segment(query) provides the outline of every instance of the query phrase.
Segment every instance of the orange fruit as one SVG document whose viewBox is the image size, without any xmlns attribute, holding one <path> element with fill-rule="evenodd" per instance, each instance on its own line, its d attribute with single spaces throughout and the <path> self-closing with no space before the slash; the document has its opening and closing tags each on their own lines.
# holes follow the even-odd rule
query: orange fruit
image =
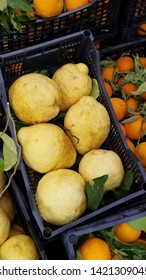
<svg viewBox="0 0 146 280">
<path fill-rule="evenodd" d="M 126 100 L 126 104 L 134 111 L 136 111 L 138 106 L 137 101 L 132 97 L 131 97 Z M 129 114 L 128 109 L 125 115 L 126 118 Z"/>
<path fill-rule="evenodd" d="M 104 81 L 104 85 L 107 93 L 110 98 L 112 96 L 112 92 L 113 92 L 112 88 L 108 82 Z"/>
<path fill-rule="evenodd" d="M 146 23 L 141 23 L 143 24 L 140 24 L 137 30 L 137 34 L 140 36 L 146 36 Z"/>
<path fill-rule="evenodd" d="M 114 82 L 119 86 L 121 86 L 123 81 L 124 81 L 124 77 L 120 77 Z"/>
<path fill-rule="evenodd" d="M 146 99 L 146 92 L 143 93 L 139 95 L 139 96 L 143 98 L 145 101 Z"/>
<path fill-rule="evenodd" d="M 126 130 L 123 124 L 119 122 L 119 124 L 124 135 L 126 138 Z"/>
<path fill-rule="evenodd" d="M 130 96 L 132 96 L 132 92 L 136 91 L 137 90 L 137 86 L 131 82 L 129 82 L 125 84 L 121 86 L 121 87 L 125 93 L 126 94 Z"/>
<path fill-rule="evenodd" d="M 137 240 L 140 236 L 141 234 L 141 230 L 138 230 L 133 228 L 126 222 L 115 226 L 114 231 L 115 236 L 121 241 L 124 242 L 133 242 Z"/>
<path fill-rule="evenodd" d="M 43 18 L 46 18 L 56 16 L 62 13 L 64 5 L 63 0 L 51 0 L 53 1 L 47 0 L 44 1 L 40 0 L 33 0 L 33 8 L 34 10 L 37 14 L 38 15 Z"/>
<path fill-rule="evenodd" d="M 118 120 L 119 121 L 123 119 L 126 113 L 127 109 L 125 101 L 123 99 L 116 97 L 111 97 L 110 100 L 112 104 L 114 111 Z"/>
<path fill-rule="evenodd" d="M 108 67 L 104 67 L 102 73 L 102 79 L 108 81 L 113 81 L 114 75 L 114 67 L 112 66 L 106 66 Z"/>
<path fill-rule="evenodd" d="M 132 57 L 128 56 L 125 55 L 125 56 L 120 57 L 117 61 L 118 71 L 121 72 L 130 71 L 134 70 L 134 61 Z"/>
<path fill-rule="evenodd" d="M 143 166 L 146 167 L 146 142 L 142 142 L 138 145 L 137 150 L 139 159 Z"/>
<path fill-rule="evenodd" d="M 143 124 L 143 117 L 139 115 L 135 115 L 135 116 L 129 118 L 129 120 L 135 118 L 133 119 L 136 119 L 131 122 L 124 123 L 125 128 L 126 130 L 126 134 L 128 138 L 135 140 L 139 139 L 141 136 L 141 139 L 144 135 L 144 131 L 146 130 L 146 122 L 145 120 Z"/>
<path fill-rule="evenodd" d="M 134 144 L 130 139 L 126 137 L 126 141 L 128 146 L 133 153 L 137 156 L 137 150 Z"/>
<path fill-rule="evenodd" d="M 145 69 L 146 67 L 146 57 L 139 57 L 139 60 L 142 66 L 143 65 Z"/>
<path fill-rule="evenodd" d="M 71 10 L 79 8 L 90 3 L 90 1 L 88 0 L 65 0 L 66 5 L 66 9 L 67 11 L 71 11 Z"/>
<path fill-rule="evenodd" d="M 83 260 L 111 260 L 111 253 L 110 249 L 108 245 L 105 241 L 101 239 L 96 237 L 93 237 L 88 239 L 81 245 L 80 250 L 80 252 Z"/>
</svg>

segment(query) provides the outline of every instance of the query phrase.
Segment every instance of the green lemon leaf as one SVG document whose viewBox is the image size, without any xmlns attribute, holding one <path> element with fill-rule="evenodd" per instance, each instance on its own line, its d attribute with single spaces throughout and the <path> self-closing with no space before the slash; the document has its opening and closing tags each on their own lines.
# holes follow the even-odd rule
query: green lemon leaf
<svg viewBox="0 0 146 280">
<path fill-rule="evenodd" d="M 139 113 L 134 111 L 127 103 L 127 110 L 130 115 L 139 115 Z"/>
<path fill-rule="evenodd" d="M 12 0 L 14 1 L 10 0 L 6 0 L 8 1 L 8 6 L 15 10 L 29 11 L 33 12 L 32 6 L 29 4 L 27 0 Z"/>
<path fill-rule="evenodd" d="M 8 171 L 9 170 L 16 164 L 17 160 L 17 152 L 15 144 L 12 138 L 7 135 L 7 134 L 0 132 L 1 133 L 0 137 L 3 141 L 3 148 L 4 164 L 4 171 Z"/>
<path fill-rule="evenodd" d="M 14 13 L 11 17 L 10 15 L 10 20 L 13 26 L 21 33 L 22 31 L 22 26 L 18 18 Z"/>
<path fill-rule="evenodd" d="M 117 200 L 122 198 L 126 196 L 127 194 L 128 196 L 128 194 L 133 182 L 133 174 L 131 170 L 127 170 L 125 173 L 123 180 L 120 187 L 115 190 L 114 191 L 115 196 Z"/>
<path fill-rule="evenodd" d="M 94 211 L 97 210 L 98 207 L 103 197 L 104 193 L 104 185 L 108 178 L 108 175 L 103 175 L 103 176 L 93 179 L 94 184 L 93 185 L 92 187 L 89 183 L 89 182 L 86 183 L 85 188 L 86 193 L 87 197 L 87 200 L 88 208 Z"/>
<path fill-rule="evenodd" d="M 7 4 L 7 0 L 1 0 L 0 3 L 0 11 L 4 11 L 5 8 L 6 10 Z"/>
<path fill-rule="evenodd" d="M 100 63 L 102 67 L 104 66 L 105 67 L 110 66 L 114 66 L 115 65 L 115 61 L 108 57 L 107 59 L 101 61 L 101 63 Z"/>
<path fill-rule="evenodd" d="M 6 28 L 6 31 L 10 33 L 10 24 L 9 26 L 10 21 L 8 16 L 6 12 L 3 12 L 0 19 L 0 24 L 5 30 Z"/>
<path fill-rule="evenodd" d="M 146 92 L 146 82 L 142 83 L 136 91 L 132 92 L 132 93 L 134 96 L 139 95 L 145 92 Z"/>
<path fill-rule="evenodd" d="M 4 161 L 1 157 L 0 160 L 0 173 L 4 171 Z"/>
<path fill-rule="evenodd" d="M 123 120 L 122 123 L 130 123 L 136 121 L 138 119 L 135 117 L 130 117 L 130 118 Z"/>
<path fill-rule="evenodd" d="M 91 96 L 95 97 L 96 99 L 99 95 L 99 90 L 98 83 L 96 79 L 92 79 L 92 89 L 90 95 Z"/>
<path fill-rule="evenodd" d="M 142 217 L 128 222 L 128 223 L 132 228 L 140 230 L 146 230 L 146 216 L 144 217 Z"/>
</svg>

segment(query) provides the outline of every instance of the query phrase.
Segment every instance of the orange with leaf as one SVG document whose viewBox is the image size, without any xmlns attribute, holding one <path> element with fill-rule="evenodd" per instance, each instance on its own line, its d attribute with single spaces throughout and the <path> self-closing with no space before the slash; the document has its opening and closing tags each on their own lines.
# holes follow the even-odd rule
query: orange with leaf
<svg viewBox="0 0 146 280">
<path fill-rule="evenodd" d="M 121 86 L 121 88 L 124 92 L 126 94 L 130 96 L 134 95 L 133 94 L 133 91 L 134 93 L 137 89 L 137 86 L 133 83 L 131 82 L 127 82 L 129 83 L 125 83 L 125 84 Z"/>
<path fill-rule="evenodd" d="M 124 123 L 125 129 L 126 129 L 126 133 L 127 137 L 131 139 L 136 140 L 143 137 L 146 129 L 146 121 L 145 121 L 143 116 L 139 115 L 135 115 L 135 116 L 130 117 L 127 122 Z"/>
<path fill-rule="evenodd" d="M 127 55 L 121 57 L 117 60 L 118 72 L 120 72 L 130 71 L 134 70 L 134 61 L 132 57 L 128 56 L 125 56 Z"/>
<path fill-rule="evenodd" d="M 114 66 L 108 66 L 104 67 L 104 68 L 102 72 L 102 77 L 103 81 L 113 81 L 114 77 Z"/>
</svg>

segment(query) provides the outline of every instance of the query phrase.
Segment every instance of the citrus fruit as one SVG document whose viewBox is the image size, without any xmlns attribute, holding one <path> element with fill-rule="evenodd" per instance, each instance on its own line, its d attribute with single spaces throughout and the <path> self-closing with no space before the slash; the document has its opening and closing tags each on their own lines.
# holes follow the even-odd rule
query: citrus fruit
<svg viewBox="0 0 146 280">
<path fill-rule="evenodd" d="M 138 146 L 137 148 L 138 154 L 139 159 L 144 167 L 146 167 L 146 142 L 141 142 Z"/>
<path fill-rule="evenodd" d="M 83 260 L 110 260 L 111 258 L 111 252 L 109 247 L 107 243 L 103 240 L 99 238 L 95 237 L 87 239 L 82 245 L 81 244 L 80 251 L 81 255 Z"/>
<path fill-rule="evenodd" d="M 108 81 L 113 81 L 114 75 L 114 67 L 112 66 L 106 66 L 108 67 L 104 67 L 102 73 L 102 79 Z"/>
<path fill-rule="evenodd" d="M 134 70 L 134 61 L 132 57 L 128 56 L 123 56 L 119 58 L 117 62 L 118 70 L 119 72 L 130 71 Z"/>
<path fill-rule="evenodd" d="M 38 15 L 43 18 L 51 17 L 56 16 L 62 13 L 63 9 L 63 0 L 50 0 L 52 1 L 48 0 L 43 1 L 41 0 L 33 0 L 33 6 L 34 10 L 37 14 Z"/>
<path fill-rule="evenodd" d="M 113 92 L 112 88 L 108 82 L 104 81 L 104 85 L 108 96 L 111 97 L 112 96 L 112 92 Z"/>
<path fill-rule="evenodd" d="M 111 97 L 110 100 L 112 104 L 114 111 L 119 122 L 120 121 L 124 118 L 124 117 L 126 113 L 127 109 L 126 104 L 124 100 L 118 97 Z"/>
<path fill-rule="evenodd" d="M 140 236 L 141 234 L 141 230 L 138 230 L 131 227 L 128 223 L 129 222 L 126 222 L 115 226 L 114 231 L 115 236 L 118 237 L 119 240 L 123 242 L 133 242 L 137 240 Z"/>
<path fill-rule="evenodd" d="M 144 121 L 143 117 L 139 115 L 135 115 L 134 117 L 130 117 L 129 120 L 130 121 L 131 119 L 131 122 L 128 122 L 124 123 L 125 129 L 126 129 L 126 133 L 127 137 L 131 139 L 136 140 L 143 137 L 144 136 L 144 132 L 146 129 L 146 121 Z"/>
<path fill-rule="evenodd" d="M 53 171 L 49 172 L 42 177 L 38 183 L 36 193 L 36 200 L 41 217 L 46 221 L 53 224 L 58 225 L 64 225 L 75 220 L 82 215 L 86 208 L 85 179 L 78 173 L 73 170 L 69 169 L 60 169 Z"/>
<path fill-rule="evenodd" d="M 65 0 L 66 6 L 67 11 L 71 11 L 71 10 L 79 8 L 90 3 L 90 1 L 88 0 Z"/>
</svg>

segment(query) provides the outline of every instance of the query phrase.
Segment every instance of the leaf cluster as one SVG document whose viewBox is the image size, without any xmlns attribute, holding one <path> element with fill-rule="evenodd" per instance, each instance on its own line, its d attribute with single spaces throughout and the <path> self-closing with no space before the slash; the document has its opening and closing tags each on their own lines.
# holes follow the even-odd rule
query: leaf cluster
<svg viewBox="0 0 146 280">
<path fill-rule="evenodd" d="M 128 195 L 128 194 L 133 183 L 133 174 L 131 170 L 126 170 L 125 173 L 123 180 L 120 187 L 114 190 L 108 191 L 105 194 L 104 189 L 104 185 L 108 178 L 108 174 L 106 174 L 100 177 L 93 179 L 93 185 L 92 185 L 88 182 L 86 183 L 85 188 L 87 198 L 87 202 L 88 208 L 94 211 L 97 210 L 101 203 L 102 207 L 103 206 L 106 204 L 108 204 L 114 201 L 122 198 Z"/>
<path fill-rule="evenodd" d="M 9 33 L 13 33 L 14 30 L 16 30 L 20 32 L 22 32 L 22 23 L 27 21 L 34 20 L 37 18 L 33 17 L 29 14 L 26 12 L 33 12 L 34 14 L 33 7 L 30 0 L 12 0 L 14 1 L 8 0 L 1 0 L 0 3 L 0 25 Z"/>
<path fill-rule="evenodd" d="M 119 258 L 120 260 L 124 260 L 126 258 L 130 260 L 146 260 L 146 244 L 142 242 L 133 242 L 129 243 L 121 242 L 114 234 L 114 227 L 113 227 L 105 229 L 101 230 L 100 230 L 96 232 L 85 235 L 80 237 L 76 246 L 76 259 L 81 260 L 82 258 L 80 251 L 80 247 L 85 241 L 91 237 L 97 237 L 103 239 L 109 246 L 111 251 L 115 253 Z M 130 226 L 136 229 L 142 230 L 146 230 L 146 217 L 142 217 L 128 222 Z"/>
</svg>

